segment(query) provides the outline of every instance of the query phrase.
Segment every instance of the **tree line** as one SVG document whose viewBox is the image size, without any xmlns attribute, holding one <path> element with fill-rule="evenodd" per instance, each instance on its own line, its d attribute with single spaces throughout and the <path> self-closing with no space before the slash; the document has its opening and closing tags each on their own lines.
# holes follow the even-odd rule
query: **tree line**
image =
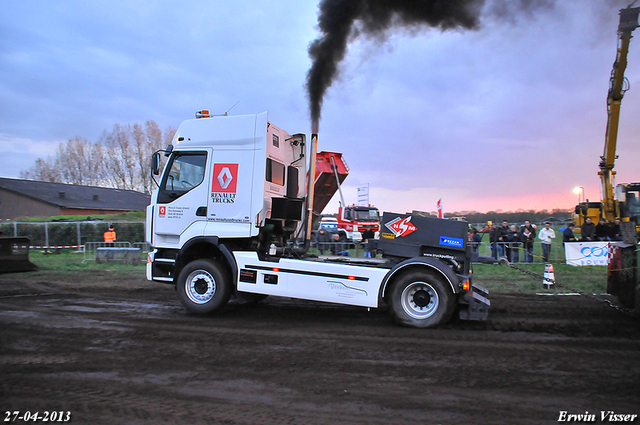
<svg viewBox="0 0 640 425">
<path fill-rule="evenodd" d="M 38 158 L 30 169 L 21 171 L 19 176 L 24 179 L 80 185 L 95 186 L 139 191 L 147 194 L 151 193 L 153 183 L 150 176 L 150 160 L 154 152 L 167 146 L 173 138 L 177 128 L 169 125 L 163 133 L 155 121 L 149 120 L 143 125 L 137 123 L 131 124 L 115 124 L 111 131 L 104 130 L 98 141 L 92 142 L 85 138 L 77 136 L 65 142 L 60 143 L 54 155 L 46 158 Z"/>
<path fill-rule="evenodd" d="M 499 210 L 486 212 L 468 211 L 453 212 L 444 214 L 445 218 L 450 219 L 462 217 L 467 222 L 473 224 L 486 224 L 490 221 L 500 224 L 505 220 L 512 224 L 522 225 L 527 219 L 535 224 L 549 220 L 555 223 L 564 222 L 572 218 L 572 209 L 554 209 L 550 210 L 544 209 L 539 211 L 533 210 L 527 210 L 507 211 Z M 433 217 L 437 217 L 437 211 L 426 212 L 422 211 L 414 211 L 413 214 L 418 213 Z M 338 217 L 337 213 L 331 214 L 323 214 L 323 216 Z M 384 212 L 380 210 L 380 215 Z"/>
<path fill-rule="evenodd" d="M 445 218 L 464 216 L 469 223 L 486 223 L 489 221 L 501 223 L 504 219 L 512 224 L 521 224 L 528 220 L 534 223 L 540 223 L 552 218 L 557 221 L 571 219 L 571 209 L 557 209 L 547 210 L 545 209 L 537 211 L 533 210 L 504 211 L 500 210 L 483 213 L 475 211 L 469 211 L 449 213 L 445 213 Z"/>
</svg>

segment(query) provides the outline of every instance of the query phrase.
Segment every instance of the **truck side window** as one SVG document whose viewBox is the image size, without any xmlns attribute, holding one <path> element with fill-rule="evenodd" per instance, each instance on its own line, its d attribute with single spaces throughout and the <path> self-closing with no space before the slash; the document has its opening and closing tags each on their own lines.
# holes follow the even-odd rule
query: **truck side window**
<svg viewBox="0 0 640 425">
<path fill-rule="evenodd" d="M 161 192 L 169 197 L 163 201 L 168 202 L 183 195 L 202 183 L 204 179 L 206 160 L 207 157 L 206 152 L 191 153 L 175 154 L 171 159 L 168 173 L 166 173 L 161 186 Z"/>
<path fill-rule="evenodd" d="M 269 158 L 267 158 L 266 169 L 266 180 L 275 184 L 282 186 L 284 186 L 285 178 L 285 165 Z"/>
</svg>

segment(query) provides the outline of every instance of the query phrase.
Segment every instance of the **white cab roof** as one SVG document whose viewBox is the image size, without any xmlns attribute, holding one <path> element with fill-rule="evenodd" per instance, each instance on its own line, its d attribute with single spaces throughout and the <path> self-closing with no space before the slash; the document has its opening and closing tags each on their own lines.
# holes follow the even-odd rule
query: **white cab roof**
<svg viewBox="0 0 640 425">
<path fill-rule="evenodd" d="M 227 116 L 216 116 L 208 118 L 193 119 L 184 121 L 177 130 L 172 143 L 175 149 L 203 148 L 207 147 L 224 146 L 234 149 L 253 149 L 257 137 L 266 138 L 267 129 L 268 111 L 259 114 Z"/>
</svg>

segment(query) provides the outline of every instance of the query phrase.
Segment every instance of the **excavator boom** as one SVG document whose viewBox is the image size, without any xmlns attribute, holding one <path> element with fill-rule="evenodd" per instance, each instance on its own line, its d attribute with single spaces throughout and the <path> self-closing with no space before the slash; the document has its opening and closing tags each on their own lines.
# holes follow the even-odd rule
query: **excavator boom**
<svg viewBox="0 0 640 425">
<path fill-rule="evenodd" d="M 613 170 L 617 156 L 616 149 L 621 101 L 629 86 L 624 74 L 627 64 L 627 57 L 632 33 L 638 26 L 638 18 L 640 11 L 640 7 L 620 9 L 620 21 L 618 29 L 619 43 L 616 58 L 613 67 L 607 101 L 608 118 L 605 139 L 604 152 L 599 163 L 601 183 L 601 190 L 604 218 L 611 223 L 619 213 L 615 199 L 614 183 L 615 174 Z"/>
</svg>

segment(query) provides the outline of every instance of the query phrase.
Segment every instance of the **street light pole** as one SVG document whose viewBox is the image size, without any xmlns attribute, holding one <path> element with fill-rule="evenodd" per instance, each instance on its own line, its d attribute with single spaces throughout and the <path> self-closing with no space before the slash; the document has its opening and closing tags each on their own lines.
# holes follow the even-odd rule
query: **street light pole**
<svg viewBox="0 0 640 425">
<path fill-rule="evenodd" d="M 584 195 L 584 187 L 575 187 L 573 191 L 575 193 L 578 195 L 578 204 L 582 203 L 581 202 L 581 196 L 579 195 L 583 194 L 582 195 L 583 202 L 585 198 Z"/>
</svg>

